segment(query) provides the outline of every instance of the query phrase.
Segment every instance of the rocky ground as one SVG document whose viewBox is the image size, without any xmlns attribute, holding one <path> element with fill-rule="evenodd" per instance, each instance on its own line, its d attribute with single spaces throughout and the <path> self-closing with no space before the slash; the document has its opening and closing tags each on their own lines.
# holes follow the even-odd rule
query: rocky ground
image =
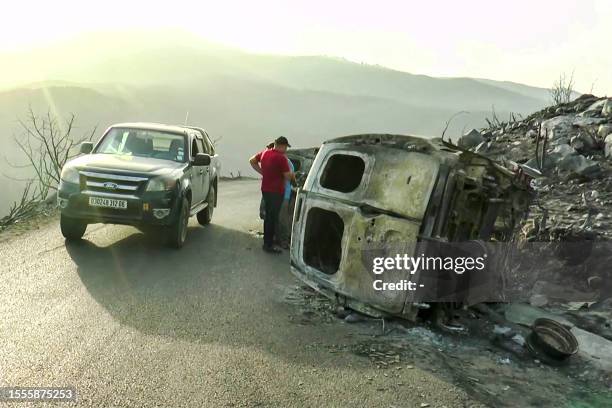
<svg viewBox="0 0 612 408">
<path fill-rule="evenodd" d="M 527 239 L 545 241 L 573 232 L 587 233 L 603 240 L 612 239 L 612 218 L 609 207 L 612 202 L 612 119 L 612 99 L 584 95 L 574 101 L 537 112 L 525 118 L 512 117 L 506 123 L 494 116 L 488 128 L 469 132 L 458 141 L 460 145 L 498 160 L 509 160 L 540 171 L 543 176 L 536 181 L 534 186 L 538 194 L 538 200 L 532 211 L 531 222 L 535 224 L 533 229 L 527 231 Z M 546 224 L 542 225 L 542 207 L 547 210 Z"/>
<path fill-rule="evenodd" d="M 347 353 L 367 358 L 377 371 L 365 378 L 368 383 L 377 384 L 383 378 L 388 385 L 377 387 L 376 391 L 382 393 L 392 391 L 396 388 L 408 387 L 427 404 L 432 395 L 417 384 L 407 384 L 402 376 L 416 369 L 422 370 L 456 385 L 473 398 L 490 407 L 605 407 L 612 399 L 612 378 L 603 371 L 594 368 L 589 360 L 580 356 L 575 356 L 572 361 L 564 364 L 553 364 L 535 358 L 514 340 L 501 335 L 505 328 L 494 323 L 484 315 L 467 309 L 457 311 L 456 319 L 464 326 L 462 330 L 451 332 L 441 330 L 425 320 L 416 324 L 394 319 L 374 319 L 337 309 L 332 301 L 306 287 L 298 286 L 287 292 L 286 300 L 301 309 L 291 320 L 296 324 L 316 328 L 352 324 L 353 334 L 341 343 L 324 345 L 330 356 Z M 512 311 L 519 316 L 527 314 L 524 310 Z M 316 349 L 324 344 L 311 344 Z"/>
<path fill-rule="evenodd" d="M 578 358 L 570 359 L 567 377 L 579 382 L 580 378 L 589 377 L 592 384 L 599 383 L 608 391 L 605 395 L 606 404 L 601 401 L 592 406 L 611 406 L 612 341 L 612 271 L 609 266 L 612 262 L 612 211 L 612 118 L 612 99 L 585 94 L 574 101 L 544 109 L 525 118 L 512 117 L 505 122 L 494 116 L 486 129 L 470 131 L 459 140 L 459 145 L 503 162 L 511 161 L 519 164 L 528 172 L 535 170 L 542 174 L 533 181 L 536 196 L 529 216 L 523 223 L 519 239 L 522 250 L 517 258 L 517 269 L 522 269 L 527 304 L 499 306 L 502 316 L 514 323 L 532 323 L 536 317 L 548 317 L 565 324 L 578 339 L 579 347 Z"/>
</svg>

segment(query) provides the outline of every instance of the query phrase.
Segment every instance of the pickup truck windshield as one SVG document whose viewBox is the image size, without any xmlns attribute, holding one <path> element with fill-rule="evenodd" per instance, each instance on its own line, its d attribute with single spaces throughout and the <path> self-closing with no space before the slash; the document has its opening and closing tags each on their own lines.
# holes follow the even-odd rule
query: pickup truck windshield
<svg viewBox="0 0 612 408">
<path fill-rule="evenodd" d="M 179 134 L 143 129 L 131 129 L 113 128 L 105 136 L 96 149 L 95 153 L 102 154 L 112 154 L 154 158 L 179 162 L 185 162 L 187 154 L 185 146 L 185 136 Z"/>
</svg>

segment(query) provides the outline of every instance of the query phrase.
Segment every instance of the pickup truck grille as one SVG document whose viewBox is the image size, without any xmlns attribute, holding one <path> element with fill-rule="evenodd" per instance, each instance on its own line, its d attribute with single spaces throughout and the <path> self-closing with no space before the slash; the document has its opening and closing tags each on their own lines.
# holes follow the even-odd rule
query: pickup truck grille
<svg viewBox="0 0 612 408">
<path fill-rule="evenodd" d="M 89 192 L 104 196 L 129 196 L 133 197 L 139 195 L 148 180 L 146 177 L 132 176 L 114 174 L 97 172 L 80 171 L 80 184 L 82 192 Z"/>
</svg>

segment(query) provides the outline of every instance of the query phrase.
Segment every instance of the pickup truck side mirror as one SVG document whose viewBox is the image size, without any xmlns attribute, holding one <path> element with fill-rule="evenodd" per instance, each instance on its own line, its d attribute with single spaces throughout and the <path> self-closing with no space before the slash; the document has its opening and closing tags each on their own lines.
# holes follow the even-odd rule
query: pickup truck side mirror
<svg viewBox="0 0 612 408">
<path fill-rule="evenodd" d="M 84 154 L 88 154 L 92 152 L 94 146 L 92 142 L 82 142 L 80 146 L 80 152 Z"/>
<path fill-rule="evenodd" d="M 211 159 L 210 155 L 203 153 L 197 153 L 195 157 L 194 156 L 193 165 L 196 166 L 206 166 L 210 165 L 211 161 Z"/>
</svg>

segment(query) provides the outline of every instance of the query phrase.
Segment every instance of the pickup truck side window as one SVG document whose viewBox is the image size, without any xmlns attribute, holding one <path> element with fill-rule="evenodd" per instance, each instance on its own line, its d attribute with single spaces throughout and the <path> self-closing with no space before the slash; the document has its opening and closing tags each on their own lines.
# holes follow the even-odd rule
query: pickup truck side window
<svg viewBox="0 0 612 408">
<path fill-rule="evenodd" d="M 196 154 L 201 152 L 199 149 L 195 138 L 193 138 L 192 141 L 191 152 L 192 150 L 192 159 L 195 158 Z"/>
<path fill-rule="evenodd" d="M 203 142 L 201 138 L 196 138 L 195 140 L 197 144 L 198 153 L 204 153 L 208 154 L 208 153 L 204 146 Z"/>
<path fill-rule="evenodd" d="M 214 155 L 214 150 L 210 141 L 209 137 L 205 134 L 204 135 L 203 141 L 205 150 L 208 154 L 213 155 Z"/>
</svg>

